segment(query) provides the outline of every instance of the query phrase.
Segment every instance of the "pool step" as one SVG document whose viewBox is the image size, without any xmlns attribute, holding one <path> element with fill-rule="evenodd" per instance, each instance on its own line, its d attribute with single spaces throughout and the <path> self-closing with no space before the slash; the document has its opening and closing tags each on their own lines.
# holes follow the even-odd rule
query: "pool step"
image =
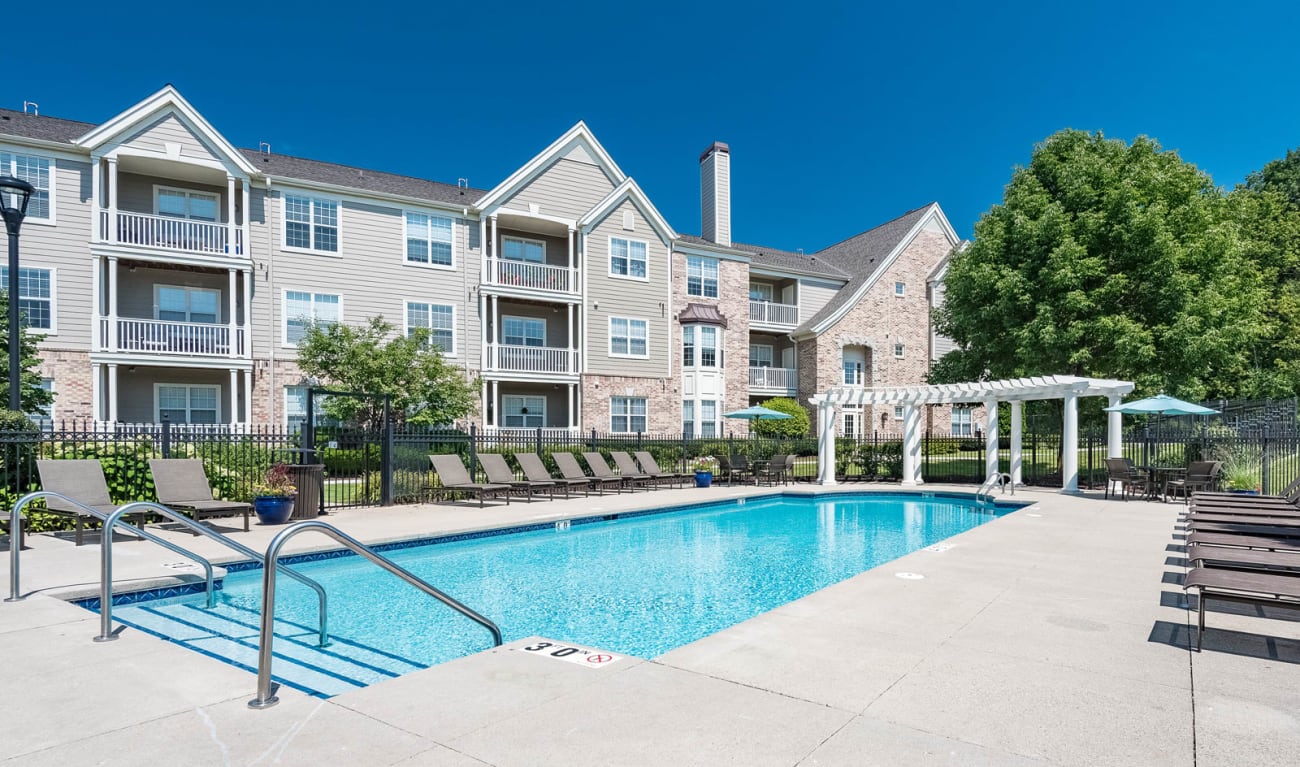
<svg viewBox="0 0 1300 767">
<path fill-rule="evenodd" d="M 276 637 L 273 660 L 273 676 L 277 681 L 314 694 L 329 697 L 421 668 L 418 664 L 344 641 L 334 640 L 330 646 L 321 648 L 316 645 L 316 630 L 277 620 L 274 627 Z M 113 611 L 116 620 L 255 672 L 257 665 L 259 631 L 256 613 L 221 604 L 212 609 L 203 608 L 200 601 L 168 604 L 146 603 L 119 606 Z"/>
</svg>

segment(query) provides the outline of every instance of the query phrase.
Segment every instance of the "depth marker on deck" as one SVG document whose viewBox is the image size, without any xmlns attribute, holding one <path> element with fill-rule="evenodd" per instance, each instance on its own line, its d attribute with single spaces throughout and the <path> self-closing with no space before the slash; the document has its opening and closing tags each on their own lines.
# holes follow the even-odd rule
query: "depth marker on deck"
<svg viewBox="0 0 1300 767">
<path fill-rule="evenodd" d="M 522 647 L 514 647 L 509 649 L 525 652 L 531 655 L 556 659 L 565 661 L 589 668 L 605 668 L 623 659 L 621 655 L 551 641 L 541 640 Z"/>
</svg>

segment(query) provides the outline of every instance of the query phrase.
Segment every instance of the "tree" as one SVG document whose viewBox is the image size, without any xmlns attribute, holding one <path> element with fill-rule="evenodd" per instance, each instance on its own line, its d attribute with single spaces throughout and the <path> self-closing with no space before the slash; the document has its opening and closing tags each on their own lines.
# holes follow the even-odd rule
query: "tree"
<svg viewBox="0 0 1300 767">
<path fill-rule="evenodd" d="M 364 326 L 313 323 L 298 344 L 298 365 L 302 371 L 332 388 L 381 396 L 390 394 L 393 413 L 396 421 L 424 425 L 446 425 L 470 415 L 476 407 L 476 384 L 468 380 L 462 371 L 447 363 L 425 329 L 416 329 L 409 335 L 394 334 L 394 328 L 381 317 L 372 317 Z M 379 399 L 331 397 L 325 399 L 324 409 L 330 416 L 343 421 L 359 421 L 374 427 L 381 422 L 382 403 Z"/>
<path fill-rule="evenodd" d="M 1283 158 L 1269 162 L 1264 167 L 1248 176 L 1244 185 L 1248 189 L 1259 192 L 1270 191 L 1282 195 L 1295 207 L 1300 208 L 1300 149 L 1291 149 Z"/>
<path fill-rule="evenodd" d="M 772 438 L 799 438 L 808 436 L 811 428 L 810 418 L 807 410 L 793 398 L 774 398 L 761 403 L 762 407 L 789 414 L 792 418 L 784 419 L 759 419 L 751 422 L 751 431 L 760 436 Z"/>
<path fill-rule="evenodd" d="M 53 394 L 41 387 L 42 377 L 39 371 L 39 360 L 36 347 L 36 339 L 29 331 L 24 323 L 20 327 L 20 355 L 21 361 L 20 384 L 20 399 L 23 413 L 31 415 L 39 412 L 53 403 Z M 0 319 L 0 350 L 3 354 L 8 370 L 9 337 L 7 321 Z M 8 307 L 7 291 L 0 291 L 0 318 L 7 317 Z M 3 378 L 3 391 L 0 396 L 8 398 L 9 373 Z"/>
<path fill-rule="evenodd" d="M 936 316 L 939 330 L 955 340 L 959 349 L 932 369 L 931 381 L 1065 374 L 1134 380 L 1142 394 L 1163 391 L 1187 398 L 1241 395 L 1249 383 L 1255 345 L 1269 335 L 1266 280 L 1256 268 L 1227 198 L 1204 173 L 1146 137 L 1129 144 L 1092 133 L 1064 129 L 1035 148 L 1029 166 L 1015 169 L 1001 204 L 993 206 L 976 225 L 972 245 L 953 256 L 947 272 L 945 303 Z"/>
</svg>

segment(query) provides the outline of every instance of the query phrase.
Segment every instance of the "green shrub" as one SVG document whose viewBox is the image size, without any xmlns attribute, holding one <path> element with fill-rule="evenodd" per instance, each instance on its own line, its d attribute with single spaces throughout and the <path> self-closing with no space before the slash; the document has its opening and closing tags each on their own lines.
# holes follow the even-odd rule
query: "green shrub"
<svg viewBox="0 0 1300 767">
<path fill-rule="evenodd" d="M 807 437 L 812 429 L 808 411 L 793 398 L 772 398 L 761 403 L 762 407 L 791 415 L 789 419 L 754 420 L 750 422 L 750 430 L 758 435 L 775 438 L 798 438 Z"/>
</svg>

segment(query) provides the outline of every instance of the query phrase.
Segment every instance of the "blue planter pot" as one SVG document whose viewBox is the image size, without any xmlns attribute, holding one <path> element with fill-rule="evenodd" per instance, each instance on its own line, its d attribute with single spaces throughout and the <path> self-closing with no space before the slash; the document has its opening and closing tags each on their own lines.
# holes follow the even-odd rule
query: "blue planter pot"
<svg viewBox="0 0 1300 767">
<path fill-rule="evenodd" d="M 706 488 L 711 487 L 713 476 L 711 471 L 697 471 L 695 473 L 695 480 L 697 488 Z"/>
<path fill-rule="evenodd" d="M 1261 491 L 1255 490 L 1231 489 L 1228 491 L 1233 494 L 1248 495 L 1259 495 Z"/>
<path fill-rule="evenodd" d="M 292 496 L 288 497 L 278 496 L 258 496 L 253 499 L 253 506 L 261 525 L 278 525 L 287 523 L 291 516 L 295 500 Z"/>
</svg>

